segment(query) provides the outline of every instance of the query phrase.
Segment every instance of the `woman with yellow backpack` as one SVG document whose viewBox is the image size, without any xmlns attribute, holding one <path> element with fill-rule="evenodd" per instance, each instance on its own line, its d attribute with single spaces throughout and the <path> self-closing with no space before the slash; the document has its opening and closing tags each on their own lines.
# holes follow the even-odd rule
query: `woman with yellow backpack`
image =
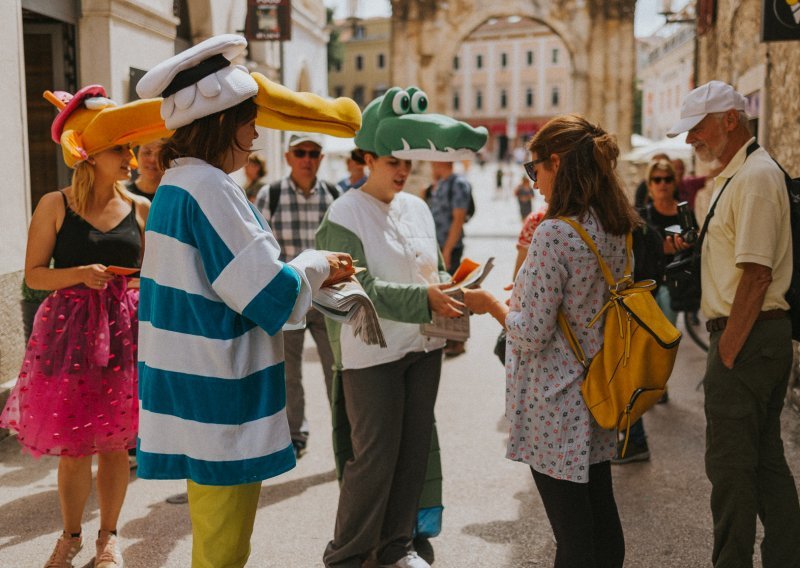
<svg viewBox="0 0 800 568">
<path fill-rule="evenodd" d="M 607 279 L 621 281 L 631 268 L 626 249 L 626 236 L 642 222 L 625 196 L 615 170 L 619 149 L 611 135 L 577 115 L 563 115 L 550 120 L 530 142 L 531 161 L 525 164 L 526 171 L 549 205 L 544 221 L 537 228 L 508 305 L 483 290 L 465 290 L 465 304 L 475 313 L 489 313 L 507 328 L 506 378 L 507 382 L 506 415 L 511 424 L 507 458 L 530 466 L 558 545 L 554 567 L 622 567 L 624 558 L 624 539 L 612 487 L 610 460 L 615 455 L 616 433 L 598 425 L 581 393 L 585 368 L 574 352 L 577 347 L 591 360 L 603 347 L 604 310 L 611 296 Z M 578 344 L 572 345 L 558 322 L 561 311 Z M 609 270 L 605 275 L 592 248 L 598 250 Z M 589 234 L 593 247 L 587 245 L 580 233 Z"/>
</svg>

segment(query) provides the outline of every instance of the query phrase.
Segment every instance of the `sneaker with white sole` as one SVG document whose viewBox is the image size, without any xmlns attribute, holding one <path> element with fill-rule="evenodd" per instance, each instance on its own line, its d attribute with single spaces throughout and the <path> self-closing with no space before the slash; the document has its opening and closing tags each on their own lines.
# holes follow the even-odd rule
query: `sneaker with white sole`
<svg viewBox="0 0 800 568">
<path fill-rule="evenodd" d="M 381 568 L 431 568 L 430 564 L 422 558 L 414 551 L 410 551 L 406 555 L 395 562 L 396 563 L 385 565 L 381 565 Z"/>
<path fill-rule="evenodd" d="M 62 533 L 58 540 L 54 549 L 44 568 L 73 568 L 72 561 L 82 548 L 82 541 L 81 537 L 72 537 L 66 533 Z"/>
<path fill-rule="evenodd" d="M 118 540 L 116 535 L 108 531 L 99 531 L 96 543 L 96 554 L 94 562 L 94 568 L 123 568 L 124 562 L 118 547 Z"/>
</svg>

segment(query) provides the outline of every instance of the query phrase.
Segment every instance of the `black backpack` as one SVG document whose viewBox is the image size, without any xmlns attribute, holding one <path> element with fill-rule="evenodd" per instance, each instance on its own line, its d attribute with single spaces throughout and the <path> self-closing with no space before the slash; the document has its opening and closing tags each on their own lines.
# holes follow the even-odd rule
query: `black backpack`
<svg viewBox="0 0 800 568">
<path fill-rule="evenodd" d="M 789 288 L 784 296 L 790 307 L 790 317 L 792 325 L 792 339 L 800 341 L 800 178 L 792 178 L 784 168 L 773 158 L 775 162 L 784 174 L 789 200 L 789 208 L 792 239 L 792 274 Z"/>
<path fill-rule="evenodd" d="M 269 205 L 270 219 L 274 218 L 275 211 L 277 210 L 280 198 L 280 194 L 282 185 L 282 179 L 269 185 Z M 340 193 L 337 187 L 330 183 L 325 181 L 319 181 L 327 191 L 333 200 L 337 199 L 339 197 Z"/>
</svg>

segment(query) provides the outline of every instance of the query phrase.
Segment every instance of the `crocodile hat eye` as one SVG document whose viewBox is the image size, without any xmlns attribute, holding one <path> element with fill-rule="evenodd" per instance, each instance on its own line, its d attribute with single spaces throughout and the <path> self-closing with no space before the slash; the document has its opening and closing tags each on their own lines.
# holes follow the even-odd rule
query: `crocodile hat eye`
<svg viewBox="0 0 800 568">
<path fill-rule="evenodd" d="M 423 113 L 427 111 L 428 105 L 428 99 L 426 93 L 423 91 L 417 91 L 412 95 L 410 105 L 411 111 L 415 113 Z"/>
<path fill-rule="evenodd" d="M 392 102 L 392 108 L 393 112 L 397 115 L 401 115 L 406 114 L 409 112 L 411 104 L 411 100 L 407 92 L 402 90 L 394 95 Z"/>
</svg>

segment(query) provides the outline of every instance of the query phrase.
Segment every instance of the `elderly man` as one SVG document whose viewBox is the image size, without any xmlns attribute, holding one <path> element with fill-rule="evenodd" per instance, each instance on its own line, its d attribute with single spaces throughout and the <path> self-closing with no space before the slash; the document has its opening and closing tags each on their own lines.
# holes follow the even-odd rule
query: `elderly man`
<svg viewBox="0 0 800 568">
<path fill-rule="evenodd" d="M 792 358 L 791 325 L 787 315 L 788 305 L 784 297 L 793 271 L 788 196 L 783 174 L 767 152 L 759 147 L 748 130 L 744 97 L 724 82 L 713 81 L 690 92 L 682 102 L 681 119 L 667 135 L 673 136 L 688 130 L 687 140 L 703 162 L 717 161 L 723 168 L 716 179 L 706 235 L 702 245 L 702 309 L 708 320 L 710 347 L 705 377 L 706 449 L 706 473 L 712 484 L 711 504 L 714 526 L 714 545 L 712 560 L 715 567 L 751 567 L 757 515 L 762 520 L 765 536 L 761 545 L 764 568 L 800 567 L 800 508 L 794 480 L 784 456 L 780 419 Z"/>
<path fill-rule="evenodd" d="M 281 248 L 281 261 L 288 262 L 305 250 L 315 248 L 315 233 L 329 206 L 339 194 L 334 185 L 318 178 L 317 173 L 324 157 L 322 141 L 318 136 L 308 133 L 290 135 L 285 158 L 291 173 L 285 178 L 261 189 L 256 199 L 256 206 L 268 221 Z M 309 433 L 304 411 L 305 401 L 302 380 L 302 355 L 306 329 L 310 332 L 315 342 L 324 373 L 327 393 L 330 401 L 334 359 L 322 314 L 312 308 L 306 315 L 304 328 L 284 330 L 285 371 L 286 385 L 286 411 L 296 456 L 300 457 L 306 448 Z"/>
</svg>

